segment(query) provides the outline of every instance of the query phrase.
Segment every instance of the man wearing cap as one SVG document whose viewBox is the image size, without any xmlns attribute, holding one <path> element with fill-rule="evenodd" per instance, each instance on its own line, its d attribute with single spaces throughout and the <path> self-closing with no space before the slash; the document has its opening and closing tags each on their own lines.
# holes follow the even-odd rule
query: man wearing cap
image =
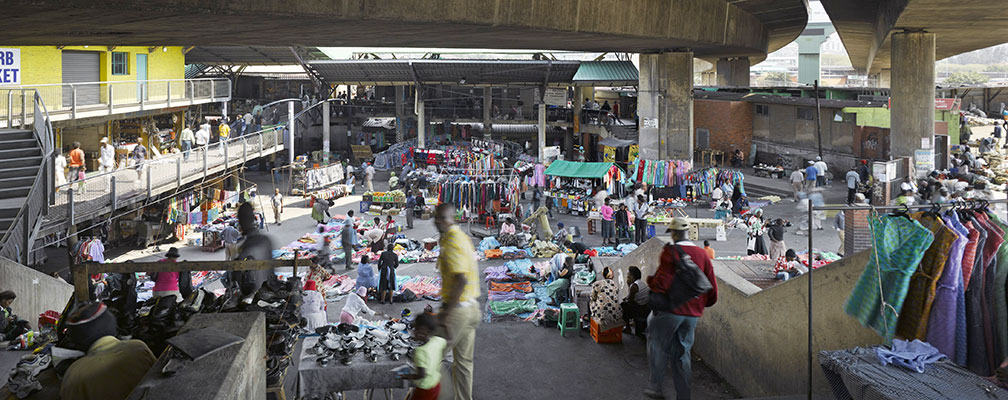
<svg viewBox="0 0 1008 400">
<path fill-rule="evenodd" d="M 680 260 L 673 246 L 678 246 L 684 254 L 689 256 L 705 275 L 712 285 L 712 289 L 674 309 L 664 309 L 657 303 L 651 302 L 652 313 L 648 319 L 647 345 L 650 370 L 650 381 L 643 394 L 651 398 L 663 398 L 663 383 L 666 368 L 671 360 L 673 367 L 673 380 L 675 385 L 676 399 L 690 399 L 691 360 L 690 351 L 693 343 L 696 324 L 704 309 L 713 306 L 717 300 L 717 285 L 711 262 L 705 250 L 686 240 L 689 224 L 685 219 L 673 218 L 670 225 L 672 244 L 666 245 L 660 257 L 660 263 L 654 275 L 647 277 L 647 283 L 652 295 L 665 296 L 670 287 Z"/>
<path fill-rule="evenodd" d="M 819 187 L 826 186 L 826 173 L 828 170 L 827 166 L 820 156 L 817 156 L 814 165 L 817 171 L 816 186 Z"/>
<path fill-rule="evenodd" d="M 114 147 L 110 145 L 107 137 L 103 137 L 100 141 L 99 160 L 99 171 L 103 173 L 113 171 L 115 166 L 115 151 Z"/>
<path fill-rule="evenodd" d="M 60 396 L 64 399 L 86 400 L 123 399 L 127 398 L 134 388 L 143 378 L 156 360 L 153 354 L 146 344 L 139 340 L 120 340 L 116 338 L 117 326 L 116 320 L 103 303 L 88 303 L 72 313 L 66 323 L 69 339 L 77 350 L 84 351 L 86 355 L 74 361 L 65 372 L 60 389 Z"/>
<path fill-rule="evenodd" d="M 817 179 L 819 171 L 814 165 L 816 161 L 809 160 L 808 165 L 805 169 L 805 174 L 806 190 L 811 188 L 816 187 Z"/>
</svg>

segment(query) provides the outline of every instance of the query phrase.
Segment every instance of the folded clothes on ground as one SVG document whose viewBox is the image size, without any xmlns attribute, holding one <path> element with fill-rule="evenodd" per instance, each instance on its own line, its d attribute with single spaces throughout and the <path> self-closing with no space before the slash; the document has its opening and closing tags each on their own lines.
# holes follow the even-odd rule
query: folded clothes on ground
<svg viewBox="0 0 1008 400">
<path fill-rule="evenodd" d="M 495 282 L 491 281 L 489 284 L 489 290 L 505 292 L 503 291 L 517 291 L 524 292 L 528 293 L 533 291 L 531 283 L 527 281 L 519 282 L 508 283 L 500 282 Z"/>
<path fill-rule="evenodd" d="M 489 281 L 494 280 L 500 281 L 508 279 L 508 267 L 504 265 L 496 266 L 489 267 L 484 270 L 485 276 L 486 274 L 485 280 Z"/>
<path fill-rule="evenodd" d="M 495 301 L 522 300 L 526 299 L 527 295 L 523 292 L 509 291 L 502 291 L 488 290 L 488 300 Z"/>
<path fill-rule="evenodd" d="M 533 312 L 537 309 L 535 299 L 527 299 L 525 300 L 493 301 L 488 301 L 487 306 L 490 311 L 495 314 L 512 314 L 517 315 L 517 314 Z"/>
</svg>

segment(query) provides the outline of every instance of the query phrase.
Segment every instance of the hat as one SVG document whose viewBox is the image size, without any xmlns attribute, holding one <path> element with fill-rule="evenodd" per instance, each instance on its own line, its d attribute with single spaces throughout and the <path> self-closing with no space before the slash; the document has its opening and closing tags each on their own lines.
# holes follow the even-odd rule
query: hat
<svg viewBox="0 0 1008 400">
<path fill-rule="evenodd" d="M 310 290 L 315 290 L 317 289 L 316 282 L 313 280 L 307 280 L 303 288 L 303 289 L 307 291 Z"/>
<path fill-rule="evenodd" d="M 171 247 L 167 252 L 165 256 L 165 257 L 172 258 L 178 258 L 180 257 L 179 250 L 175 247 Z"/>
<path fill-rule="evenodd" d="M 816 156 L 816 161 L 821 161 L 821 157 L 820 156 Z"/>
<path fill-rule="evenodd" d="M 669 230 L 676 231 L 681 231 L 688 230 L 690 225 L 686 219 L 680 218 L 673 218 L 669 225 Z"/>
<path fill-rule="evenodd" d="M 365 298 L 367 294 L 367 288 L 363 286 L 362 286 L 357 289 L 357 293 L 361 298 Z"/>
<path fill-rule="evenodd" d="M 809 165 L 813 165 L 814 163 L 814 161 L 810 160 L 808 162 Z"/>
<path fill-rule="evenodd" d="M 106 304 L 99 302 L 93 302 L 81 306 L 70 315 L 68 321 L 65 323 L 69 326 L 74 326 L 83 325 L 95 320 L 104 314 L 107 309 Z"/>
<path fill-rule="evenodd" d="M 103 137 L 100 141 L 100 143 L 108 143 L 108 139 L 107 137 Z"/>
</svg>

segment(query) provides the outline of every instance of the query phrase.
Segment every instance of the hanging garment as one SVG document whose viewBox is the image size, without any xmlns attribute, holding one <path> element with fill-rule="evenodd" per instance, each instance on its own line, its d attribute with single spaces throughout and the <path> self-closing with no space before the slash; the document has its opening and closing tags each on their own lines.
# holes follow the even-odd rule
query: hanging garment
<svg viewBox="0 0 1008 400">
<path fill-rule="evenodd" d="M 858 281 L 845 306 L 845 311 L 864 325 L 876 331 L 888 342 L 892 339 L 897 324 L 896 315 L 902 306 L 908 289 L 910 278 L 922 259 L 924 252 L 931 244 L 934 238 L 930 231 L 917 222 L 901 216 L 884 216 L 870 218 L 873 245 L 868 264 Z"/>
<path fill-rule="evenodd" d="M 985 257 L 985 261 L 981 292 L 981 311 L 984 345 L 986 349 L 987 369 L 992 374 L 998 367 L 1002 360 L 995 360 L 996 348 L 992 314 L 993 310 L 993 290 L 997 260 L 997 253 L 1004 241 L 1004 231 L 994 224 L 985 213 L 975 212 L 976 218 L 981 221 L 988 230 L 989 236 L 985 246 L 985 251 L 990 250 L 989 256 Z"/>
<path fill-rule="evenodd" d="M 991 298 L 993 329 L 994 327 L 995 344 L 995 348 L 993 352 L 995 360 L 1003 360 L 1008 358 L 1008 301 L 1006 301 L 1006 284 L 1008 284 L 1008 241 L 1001 245 L 996 256 L 997 260 L 994 274 L 995 276 L 993 289 Z M 1002 231 L 1008 230 L 1008 226 L 998 220 L 996 216 L 990 217 Z"/>
<path fill-rule="evenodd" d="M 962 255 L 968 240 L 968 231 L 958 221 L 957 217 L 952 213 L 945 216 L 946 225 L 956 236 L 949 251 L 945 266 L 935 288 L 935 295 L 927 327 L 926 340 L 937 348 L 951 360 L 956 360 L 956 337 L 957 299 L 961 297 L 962 277 L 961 269 Z"/>
<path fill-rule="evenodd" d="M 975 258 L 970 278 L 966 283 L 965 299 L 966 303 L 966 328 L 967 350 L 965 366 L 973 372 L 986 376 L 991 375 L 982 373 L 987 370 L 986 356 L 987 352 L 984 338 L 982 308 L 983 267 L 985 263 L 984 252 L 989 233 L 979 220 L 975 219 L 970 223 L 980 234 Z"/>
<path fill-rule="evenodd" d="M 909 341 L 925 338 L 928 319 L 934 299 L 937 283 L 943 272 L 952 244 L 957 238 L 956 234 L 950 229 L 946 227 L 944 223 L 936 214 L 916 213 L 912 217 L 932 233 L 934 240 L 926 251 L 920 264 L 911 277 L 906 299 L 899 313 L 896 335 Z"/>
</svg>

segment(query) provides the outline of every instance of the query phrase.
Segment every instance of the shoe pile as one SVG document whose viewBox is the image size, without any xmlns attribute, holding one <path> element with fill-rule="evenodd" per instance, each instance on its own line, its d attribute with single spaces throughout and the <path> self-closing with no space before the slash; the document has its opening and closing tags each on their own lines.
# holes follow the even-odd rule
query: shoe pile
<svg viewBox="0 0 1008 400">
<path fill-rule="evenodd" d="M 386 356 L 395 361 L 399 360 L 404 356 L 410 357 L 415 349 L 407 338 L 402 333 L 406 326 L 402 323 L 394 323 L 390 321 L 386 325 L 386 329 L 371 328 L 363 329 L 356 325 L 342 323 L 337 326 L 325 326 L 315 330 L 320 336 L 318 341 L 314 347 L 308 350 L 309 354 L 316 356 L 316 361 L 323 367 L 336 360 L 343 365 L 351 365 L 355 355 L 359 353 L 365 355 L 370 362 L 377 363 L 380 357 Z"/>
<path fill-rule="evenodd" d="M 26 355 L 19 361 L 10 373 L 7 384 L 8 390 L 20 399 L 24 399 L 34 392 L 42 389 L 42 385 L 37 379 L 37 375 L 51 364 L 51 358 L 50 354 L 40 353 Z"/>
</svg>

